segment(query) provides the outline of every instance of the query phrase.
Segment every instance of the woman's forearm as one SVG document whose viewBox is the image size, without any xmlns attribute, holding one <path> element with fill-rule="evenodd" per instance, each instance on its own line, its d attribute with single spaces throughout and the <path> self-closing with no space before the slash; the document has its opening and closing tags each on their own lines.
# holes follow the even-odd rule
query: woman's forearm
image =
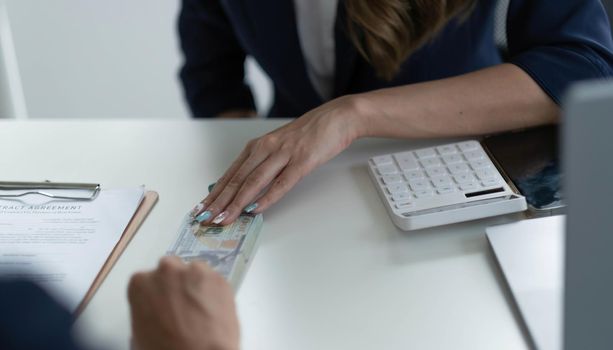
<svg viewBox="0 0 613 350">
<path fill-rule="evenodd" d="M 503 64 L 456 77 L 435 81 L 379 90 L 352 96 L 352 104 L 357 115 L 359 127 L 356 137 L 381 137 L 414 138 L 465 136 L 491 133 L 552 123 L 558 120 L 560 109 L 531 77 L 516 65 Z"/>
<path fill-rule="evenodd" d="M 253 213 L 261 213 L 279 200 L 303 177 L 344 150 L 356 138 L 370 136 L 407 138 L 455 136 L 481 134 L 555 122 L 559 113 L 558 108 L 533 80 L 519 68 L 509 65 L 502 65 L 454 78 L 381 90 L 357 95 L 348 95 L 335 99 L 308 112 L 299 118 L 283 126 L 249 142 L 235 162 L 218 181 L 214 189 L 194 210 L 194 219 L 206 224 L 211 222 L 223 225 L 231 223 L 247 208 Z"/>
</svg>

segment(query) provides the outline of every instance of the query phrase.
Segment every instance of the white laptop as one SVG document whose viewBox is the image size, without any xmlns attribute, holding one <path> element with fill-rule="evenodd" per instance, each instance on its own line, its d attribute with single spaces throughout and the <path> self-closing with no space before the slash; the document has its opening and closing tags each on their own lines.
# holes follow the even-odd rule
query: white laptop
<svg viewBox="0 0 613 350">
<path fill-rule="evenodd" d="M 563 273 L 564 235 L 565 215 L 523 221 L 511 224 L 487 228 L 487 237 L 496 255 L 497 260 L 515 299 L 517 306 L 532 337 L 531 342 L 537 349 L 561 349 L 563 324 L 562 319 L 563 293 L 564 278 Z"/>
<path fill-rule="evenodd" d="M 613 196 L 613 93 L 613 83 L 594 83 L 577 86 L 571 93 L 566 105 L 563 127 L 564 192 L 568 204 L 567 217 L 562 216 L 531 220 L 487 229 L 487 236 L 531 337 L 531 345 L 539 349 L 613 349 L 613 211 L 610 206 Z"/>
</svg>

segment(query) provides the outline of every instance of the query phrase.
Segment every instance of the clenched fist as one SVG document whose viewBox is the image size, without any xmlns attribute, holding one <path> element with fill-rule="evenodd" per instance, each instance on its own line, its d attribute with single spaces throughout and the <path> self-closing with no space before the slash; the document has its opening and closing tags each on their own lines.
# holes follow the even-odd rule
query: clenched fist
<svg viewBox="0 0 613 350">
<path fill-rule="evenodd" d="M 239 350 L 239 325 L 236 315 L 233 292 L 224 279 L 203 262 L 184 263 L 177 257 L 166 257 L 161 259 L 158 268 L 154 271 L 137 273 L 131 279 L 128 290 L 128 295 L 131 308 L 133 343 L 136 350 L 187 349 Z"/>
</svg>

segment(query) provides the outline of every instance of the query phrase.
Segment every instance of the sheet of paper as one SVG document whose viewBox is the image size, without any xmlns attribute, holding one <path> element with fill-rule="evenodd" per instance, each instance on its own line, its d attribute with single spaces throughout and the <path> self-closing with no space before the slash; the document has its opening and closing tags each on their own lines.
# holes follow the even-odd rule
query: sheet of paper
<svg viewBox="0 0 613 350">
<path fill-rule="evenodd" d="M 144 187 L 125 189 L 102 190 L 94 201 L 55 201 L 40 203 L 40 198 L 27 200 L 0 200 L 0 277 L 17 278 L 26 278 L 39 284 L 53 295 L 71 311 L 76 310 L 95 278 L 119 240 L 142 200 L 144 195 Z"/>
</svg>

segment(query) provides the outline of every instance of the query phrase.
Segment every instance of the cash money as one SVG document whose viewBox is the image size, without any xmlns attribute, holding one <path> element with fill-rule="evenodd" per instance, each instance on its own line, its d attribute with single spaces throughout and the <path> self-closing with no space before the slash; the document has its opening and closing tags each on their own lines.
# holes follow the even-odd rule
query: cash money
<svg viewBox="0 0 613 350">
<path fill-rule="evenodd" d="M 236 292 L 254 256 L 263 220 L 261 215 L 242 214 L 234 223 L 224 226 L 212 226 L 202 225 L 197 222 L 188 214 L 183 220 L 176 240 L 166 254 L 180 257 L 185 262 L 200 260 L 207 262 L 212 268 L 225 277 Z"/>
</svg>

